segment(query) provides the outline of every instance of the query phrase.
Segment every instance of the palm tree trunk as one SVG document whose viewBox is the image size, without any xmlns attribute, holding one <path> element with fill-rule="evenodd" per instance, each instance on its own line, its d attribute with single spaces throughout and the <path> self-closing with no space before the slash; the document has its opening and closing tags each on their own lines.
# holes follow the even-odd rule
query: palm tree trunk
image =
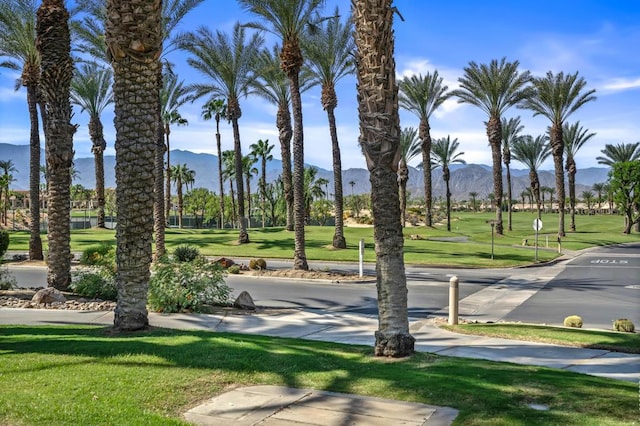
<svg viewBox="0 0 640 426">
<path fill-rule="evenodd" d="M 171 186 L 172 178 L 170 158 L 170 142 L 169 135 L 166 135 L 166 151 L 167 159 L 165 171 L 165 189 L 164 193 L 165 201 L 165 211 L 167 212 L 166 221 L 167 227 L 169 224 L 169 213 L 172 207 L 171 198 Z M 162 125 L 160 125 L 163 138 L 165 133 Z"/>
<path fill-rule="evenodd" d="M 154 190 L 154 231 L 156 248 L 154 254 L 154 259 L 157 260 L 161 258 L 165 255 L 165 228 L 167 227 L 169 210 L 165 209 L 164 184 L 163 178 L 164 162 L 164 154 L 165 148 L 162 121 L 162 108 L 160 100 L 158 100 L 156 113 L 157 129 L 154 164 L 155 173 Z M 160 67 L 157 75 L 158 95 L 163 85 L 162 67 Z"/>
<path fill-rule="evenodd" d="M 554 124 L 551 128 L 550 135 L 550 141 L 554 163 L 555 179 L 557 196 L 558 212 L 558 238 L 565 236 L 565 223 L 564 219 L 565 199 L 564 171 L 563 166 L 563 157 L 564 145 L 563 140 L 562 127 Z"/>
<path fill-rule="evenodd" d="M 406 277 L 403 259 L 403 237 L 400 216 L 397 176 L 397 167 L 400 155 L 400 129 L 398 111 L 398 89 L 395 79 L 394 44 L 392 25 L 394 12 L 391 6 L 391 0 L 354 0 L 352 9 L 355 25 L 355 32 L 358 93 L 358 107 L 360 122 L 360 143 L 363 149 L 370 174 L 372 211 L 374 220 L 374 231 L 379 321 L 379 327 L 375 334 L 375 356 L 404 357 L 414 352 L 415 339 L 409 332 L 408 322 Z"/>
<path fill-rule="evenodd" d="M 294 231 L 293 196 L 292 169 L 291 168 L 291 141 L 293 134 L 291 122 L 291 117 L 288 106 L 285 102 L 285 104 L 279 104 L 277 114 L 276 122 L 279 133 L 279 138 L 281 150 L 282 166 L 282 177 L 286 207 L 286 231 Z"/>
<path fill-rule="evenodd" d="M 153 217 L 149 214 L 153 209 L 154 200 L 153 187 L 156 178 L 154 168 L 158 121 L 157 116 L 159 59 L 161 48 L 161 3 L 154 0 L 131 0 L 127 2 L 116 0 L 106 0 L 106 41 L 109 48 L 114 74 L 114 92 L 116 140 L 116 192 L 118 223 L 116 234 L 117 246 L 116 256 L 118 301 L 114 314 L 114 329 L 119 330 L 138 330 L 148 326 L 147 298 L 152 252 Z M 146 11 L 142 15 L 136 11 Z"/>
<path fill-rule="evenodd" d="M 238 216 L 235 199 L 235 194 L 233 186 L 233 181 L 230 177 L 229 181 L 230 193 L 232 208 L 232 222 L 236 223 L 236 227 L 237 226 L 238 220 Z"/>
<path fill-rule="evenodd" d="M 183 229 L 183 200 L 182 181 L 180 175 L 179 177 L 178 175 L 176 184 L 178 201 L 178 225 L 179 229 Z"/>
<path fill-rule="evenodd" d="M 218 160 L 218 174 L 219 180 L 220 202 L 220 217 L 218 227 L 220 229 L 224 228 L 224 212 L 225 208 L 224 197 L 224 187 L 222 167 L 221 136 L 219 130 L 219 117 L 220 116 L 216 115 L 216 140 Z"/>
<path fill-rule="evenodd" d="M 491 148 L 492 153 L 493 169 L 494 192 L 494 196 L 496 212 L 496 217 L 495 232 L 499 235 L 503 235 L 502 210 L 503 186 L 502 177 L 502 156 L 501 147 L 502 137 L 501 122 L 499 117 L 490 117 L 487 127 L 487 134 Z"/>
<path fill-rule="evenodd" d="M 450 173 L 448 167 L 443 166 L 443 178 L 445 182 L 446 196 L 446 203 L 447 225 L 447 231 L 451 232 L 451 196 L 449 183 L 450 177 Z"/>
<path fill-rule="evenodd" d="M 531 186 L 531 192 L 535 198 L 537 209 L 537 218 L 541 220 L 541 206 L 540 187 L 538 173 L 534 170 L 530 170 L 529 174 Z"/>
<path fill-rule="evenodd" d="M 37 46 L 41 56 L 41 89 L 46 108 L 45 132 L 46 138 L 46 158 L 50 180 L 48 193 L 49 207 L 49 230 L 48 234 L 49 246 L 48 271 L 47 281 L 49 286 L 61 290 L 66 290 L 71 282 L 70 225 L 69 227 L 70 202 L 71 168 L 73 160 L 73 136 L 76 127 L 71 124 L 70 86 L 73 70 L 73 64 L 70 54 L 70 36 L 68 24 L 69 16 L 62 0 L 42 2 L 37 14 Z"/>
<path fill-rule="evenodd" d="M 304 152 L 303 129 L 302 104 L 300 93 L 298 71 L 290 73 L 289 77 L 290 81 L 294 126 L 293 141 L 293 185 L 294 207 L 294 252 L 293 269 L 304 270 L 309 270 L 306 256 L 305 243 L 305 219 L 306 215 L 305 211 L 304 188 Z"/>
<path fill-rule="evenodd" d="M 576 229 L 575 218 L 576 210 L 575 205 L 576 205 L 575 182 L 576 169 L 575 162 L 571 161 L 567 161 L 567 172 L 569 192 L 570 212 L 570 231 L 575 233 Z"/>
<path fill-rule="evenodd" d="M 421 146 L 422 150 L 422 159 L 424 179 L 425 202 L 426 206 L 425 217 L 425 224 L 428 228 L 433 226 L 433 206 L 432 183 L 431 151 L 432 141 L 430 134 L 430 128 L 429 123 L 425 120 L 421 120 L 419 128 L 419 136 L 422 142 Z"/>
<path fill-rule="evenodd" d="M 251 190 L 250 186 L 251 174 L 247 172 L 246 177 L 246 190 L 247 212 L 247 220 L 248 226 L 250 229 L 251 225 L 251 213 L 252 209 L 251 196 Z"/>
<path fill-rule="evenodd" d="M 405 161 L 402 158 L 399 163 L 398 170 L 399 195 L 400 207 L 400 211 L 401 225 L 404 229 L 406 222 L 406 186 L 408 179 L 408 169 Z"/>
<path fill-rule="evenodd" d="M 26 86 L 27 94 L 27 99 L 30 122 L 30 159 L 29 200 L 30 214 L 29 231 L 30 235 L 29 242 L 29 260 L 43 260 L 42 241 L 40 235 L 40 161 L 41 151 L 39 133 L 39 126 L 36 93 L 36 84 L 29 84 Z"/>
<path fill-rule="evenodd" d="M 510 169 L 509 163 L 505 164 L 506 170 L 507 192 L 507 199 L 508 219 L 508 231 L 512 231 L 512 188 Z"/>
<path fill-rule="evenodd" d="M 261 179 L 259 184 L 260 188 L 261 207 L 262 215 L 262 228 L 266 228 L 266 159 L 264 155 L 262 156 L 261 171 Z"/>
<path fill-rule="evenodd" d="M 92 151 L 94 155 L 95 183 L 96 196 L 98 204 L 97 219 L 97 227 L 104 229 L 105 227 L 105 199 L 104 176 L 104 160 L 103 158 L 106 145 L 104 138 L 103 126 L 99 116 L 91 116 L 89 123 L 89 132 L 92 143 Z"/>
<path fill-rule="evenodd" d="M 334 202 L 335 224 L 335 230 L 333 238 L 333 247 L 339 249 L 346 249 L 346 241 L 344 235 L 343 208 L 343 186 L 342 179 L 341 156 L 336 126 L 334 107 L 330 106 L 327 110 L 332 146 L 333 167 L 334 185 Z"/>
<path fill-rule="evenodd" d="M 238 217 L 237 215 L 239 231 L 238 242 L 240 244 L 249 243 L 249 237 L 247 231 L 247 223 L 245 215 L 244 196 L 244 189 L 242 167 L 242 157 L 240 137 L 237 117 L 232 115 L 232 125 L 234 137 L 235 167 L 237 201 Z M 233 111 L 232 106 L 232 101 L 229 99 L 229 111 Z"/>
</svg>

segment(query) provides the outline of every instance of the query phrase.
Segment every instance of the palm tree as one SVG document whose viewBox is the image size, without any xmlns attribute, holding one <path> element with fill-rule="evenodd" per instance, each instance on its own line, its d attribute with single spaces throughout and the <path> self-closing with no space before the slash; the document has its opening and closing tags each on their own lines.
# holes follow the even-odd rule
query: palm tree
<svg viewBox="0 0 640 426">
<path fill-rule="evenodd" d="M 529 90 L 527 86 L 531 79 L 529 71 L 518 72 L 519 61 L 507 62 L 505 57 L 500 60 L 492 60 L 489 65 L 483 64 L 479 65 L 472 61 L 464 70 L 464 74 L 459 80 L 461 88 L 453 92 L 460 103 L 468 103 L 482 109 L 489 117 L 486 127 L 487 134 L 492 153 L 494 190 L 496 214 L 495 232 L 503 235 L 502 212 L 502 198 L 503 198 L 501 145 L 502 141 L 502 125 L 501 118 L 508 108 L 519 103 L 529 95 Z"/>
<path fill-rule="evenodd" d="M 478 193 L 476 192 L 471 192 L 470 191 L 469 196 L 471 199 L 472 203 L 472 207 L 475 213 L 477 210 L 476 203 L 476 199 L 478 195 Z"/>
<path fill-rule="evenodd" d="M 336 125 L 335 112 L 338 102 L 335 87 L 339 80 L 354 72 L 352 57 L 354 46 L 352 34 L 354 29 L 350 16 L 343 25 L 340 21 L 339 8 L 335 7 L 334 16 L 321 23 L 317 29 L 310 31 L 303 40 L 303 51 L 314 79 L 321 87 L 321 103 L 327 115 L 332 146 L 334 189 L 334 205 L 335 229 L 332 246 L 338 249 L 346 249 L 346 241 L 344 236 L 343 207 L 343 190 L 341 157 Z"/>
<path fill-rule="evenodd" d="M 9 188 L 11 183 L 15 180 L 11 173 L 18 170 L 15 168 L 12 160 L 0 160 L 0 168 L 3 172 L 2 179 L 3 177 L 3 184 L 0 188 L 0 206 L 3 206 L 2 200 L 4 191 L 4 209 L 3 213 L 4 225 L 7 226 L 7 210 L 9 202 Z"/>
<path fill-rule="evenodd" d="M 598 208 L 599 209 L 601 209 L 601 205 L 603 197 L 602 196 L 603 192 L 605 192 L 605 183 L 594 183 L 592 186 L 593 191 L 596 191 L 597 196 Z"/>
<path fill-rule="evenodd" d="M 233 185 L 233 181 L 236 175 L 235 160 L 235 152 L 232 150 L 226 150 L 222 152 L 223 174 L 224 178 L 229 180 L 229 191 L 231 200 L 232 210 L 232 222 L 237 221 L 237 212 L 235 200 L 235 193 Z"/>
<path fill-rule="evenodd" d="M 432 204 L 431 147 L 432 141 L 431 141 L 429 120 L 433 112 L 439 108 L 446 99 L 450 96 L 447 92 L 448 87 L 443 84 L 443 78 L 439 76 L 438 72 L 434 70 L 433 74 L 428 73 L 423 77 L 421 74 L 410 77 L 405 77 L 399 84 L 399 106 L 414 113 L 420 119 L 418 134 L 422 144 L 422 162 L 424 177 L 424 183 L 426 210 L 426 217 L 425 222 L 426 226 L 432 226 Z"/>
<path fill-rule="evenodd" d="M 398 166 L 398 173 L 399 193 L 401 216 L 401 222 L 403 227 L 405 226 L 406 216 L 406 203 L 407 199 L 406 192 L 406 186 L 409 176 L 409 170 L 407 164 L 419 154 L 421 153 L 422 145 L 420 141 L 417 137 L 417 130 L 412 127 L 402 129 L 400 136 L 401 155 Z"/>
<path fill-rule="evenodd" d="M 604 149 L 600 150 L 603 156 L 596 157 L 598 164 L 602 164 L 611 167 L 616 163 L 634 161 L 640 159 L 640 141 L 635 143 L 625 143 L 613 145 L 609 144 L 606 144 Z"/>
<path fill-rule="evenodd" d="M 160 92 L 161 118 L 164 151 L 166 151 L 166 163 L 162 165 L 166 167 L 165 180 L 164 200 L 157 200 L 156 203 L 160 203 L 164 202 L 164 212 L 169 212 L 171 208 L 171 182 L 176 181 L 171 177 L 172 169 L 170 158 L 170 141 L 171 125 L 174 124 L 182 126 L 188 124 L 188 121 L 179 113 L 178 109 L 190 100 L 189 90 L 184 85 L 184 81 L 179 81 L 176 74 L 169 72 L 165 72 L 162 79 L 163 85 Z M 161 257 L 164 253 L 164 247 L 159 253 L 157 247 L 156 252 L 156 257 Z M 168 213 L 165 222 L 162 227 L 168 226 Z M 162 168 L 156 171 L 157 174 L 162 175 Z M 156 229 L 156 235 L 160 234 Z"/>
<path fill-rule="evenodd" d="M 252 210 L 251 197 L 251 193 L 250 184 L 252 177 L 258 174 L 258 170 L 253 166 L 257 163 L 258 159 L 250 153 L 242 158 L 242 173 L 245 178 L 246 184 L 246 195 L 245 199 L 247 203 L 248 221 L 250 226 L 251 222 L 251 214 Z"/>
<path fill-rule="evenodd" d="M 92 142 L 92 152 L 94 156 L 94 161 L 97 203 L 98 203 L 97 222 L 97 228 L 105 228 L 105 213 L 104 162 L 103 157 L 106 144 L 104 137 L 103 125 L 100 117 L 107 106 L 113 102 L 113 95 L 111 89 L 112 71 L 95 63 L 81 65 L 71 82 L 71 101 L 89 114 L 89 135 Z"/>
<path fill-rule="evenodd" d="M 610 182 L 605 183 L 605 184 L 603 189 L 607 197 L 607 201 L 609 206 L 609 213 L 611 216 L 614 212 L 614 204 L 613 189 L 610 183 Z"/>
<path fill-rule="evenodd" d="M 540 191 L 541 191 L 542 203 L 542 207 L 543 211 L 546 211 L 545 200 L 545 193 L 549 193 L 552 199 L 552 191 L 555 191 L 551 188 L 546 186 L 541 186 Z M 552 204 L 550 204 L 550 209 L 552 209 Z"/>
<path fill-rule="evenodd" d="M 503 117 L 501 122 L 502 128 L 502 137 L 503 161 L 506 168 L 507 194 L 508 226 L 508 231 L 512 231 L 512 211 L 511 207 L 512 193 L 512 188 L 510 166 L 511 155 L 510 150 L 511 143 L 517 138 L 524 128 L 520 121 L 520 117 L 507 119 Z"/>
<path fill-rule="evenodd" d="M 116 142 L 116 194 L 118 217 L 118 225 L 116 233 L 117 247 L 116 251 L 118 300 L 114 318 L 114 329 L 119 330 L 137 330 L 148 326 L 148 313 L 146 307 L 152 250 L 151 245 L 154 222 L 149 212 L 153 211 L 154 201 L 154 168 L 158 121 L 157 116 L 159 107 L 158 76 L 160 69 L 159 57 L 162 50 L 161 3 L 150 0 L 133 0 L 126 2 L 107 0 L 105 33 L 114 72 L 114 87 Z M 137 14 L 137 10 L 145 10 L 146 14 Z"/>
<path fill-rule="evenodd" d="M 270 32 L 281 38 L 282 49 L 279 55 L 281 68 L 289 80 L 294 123 L 293 136 L 293 179 L 295 244 L 293 269 L 308 270 L 305 248 L 305 237 L 304 233 L 305 219 L 304 192 L 304 149 L 302 108 L 300 82 L 299 76 L 303 63 L 303 57 L 300 45 L 305 26 L 311 23 L 315 13 L 323 2 L 322 0 L 239 0 L 242 7 L 261 18 L 265 23 L 250 22 L 249 26 Z"/>
<path fill-rule="evenodd" d="M 399 205 L 397 175 L 400 129 L 397 99 L 398 93 L 395 77 L 393 18 L 392 0 L 371 1 L 353 0 L 352 5 L 355 29 L 358 108 L 360 123 L 360 144 L 363 150 L 370 175 L 371 189 L 371 203 L 374 221 L 374 237 L 376 249 L 376 272 L 379 325 L 375 335 L 374 355 L 379 356 L 403 357 L 414 352 L 415 339 L 410 334 L 408 323 L 406 277 L 403 256 L 403 238 Z"/>
<path fill-rule="evenodd" d="M 565 194 L 563 160 L 564 147 L 563 126 L 568 117 L 585 104 L 596 99 L 594 89 L 582 92 L 586 85 L 584 78 L 578 76 L 578 72 L 566 75 L 562 72 L 554 75 L 550 70 L 545 77 L 533 78 L 534 92 L 520 104 L 520 107 L 529 109 L 533 111 L 534 116 L 542 115 L 551 121 L 550 136 L 551 149 L 554 161 L 554 165 L 559 217 L 558 232 L 558 237 L 565 236 L 564 216 L 565 200 Z"/>
<path fill-rule="evenodd" d="M 541 209 L 540 184 L 538 175 L 538 171 L 541 165 L 551 154 L 547 135 L 538 135 L 535 139 L 529 135 L 525 135 L 512 140 L 511 151 L 513 158 L 525 165 L 529 170 L 529 175 L 531 186 L 531 192 L 536 201 L 538 218 L 541 218 Z"/>
<path fill-rule="evenodd" d="M 464 152 L 458 152 L 459 143 L 457 138 L 451 141 L 449 135 L 445 138 L 441 138 L 434 141 L 432 146 L 433 162 L 433 168 L 442 167 L 443 173 L 443 179 L 445 183 L 446 195 L 447 231 L 451 231 L 451 194 L 449 185 L 450 175 L 449 165 L 455 163 L 466 164 L 464 160 L 461 158 Z"/>
<path fill-rule="evenodd" d="M 523 211 L 525 208 L 525 198 L 529 197 L 530 200 L 531 198 L 531 188 L 525 188 L 520 194 L 520 196 L 522 200 L 522 205 Z"/>
<path fill-rule="evenodd" d="M 29 195 L 30 215 L 29 230 L 30 234 L 29 243 L 29 260 L 43 260 L 42 242 L 40 235 L 40 146 L 38 114 L 37 107 L 39 94 L 38 87 L 40 76 L 40 57 L 36 47 L 36 13 L 38 1 L 32 0 L 17 0 L 0 3 L 0 57 L 9 58 L 0 62 L 0 67 L 21 71 L 21 75 L 16 84 L 16 90 L 23 85 L 26 89 L 30 124 L 30 164 Z"/>
<path fill-rule="evenodd" d="M 263 37 L 256 33 L 247 39 L 245 29 L 240 24 L 236 24 L 231 35 L 217 31 L 215 35 L 208 29 L 204 27 L 199 28 L 196 33 L 190 33 L 183 37 L 181 43 L 182 48 L 192 55 L 187 61 L 189 65 L 207 77 L 210 81 L 191 85 L 195 98 L 207 95 L 225 98 L 227 106 L 227 119 L 231 122 L 234 136 L 235 170 L 242 170 L 242 155 L 239 122 L 242 112 L 239 101 L 241 96 L 250 90 L 256 78 L 255 71 L 257 58 L 263 43 Z M 242 173 L 236 173 L 236 186 L 238 202 L 239 237 L 237 241 L 241 244 L 249 242 L 244 206 L 244 189 Z"/>
<path fill-rule="evenodd" d="M 226 105 L 223 99 L 216 98 L 212 98 L 204 104 L 202 108 L 202 115 L 203 119 L 208 120 L 214 118 L 216 123 L 216 141 L 218 161 L 219 195 L 220 193 L 220 217 L 218 223 L 218 228 L 222 229 L 224 226 L 224 193 L 222 165 L 221 136 L 219 126 L 221 118 L 226 118 Z"/>
<path fill-rule="evenodd" d="M 587 209 L 590 210 L 591 210 L 591 204 L 593 201 L 593 199 L 594 193 L 588 190 L 587 191 L 583 191 L 581 195 L 583 200 L 587 205 Z"/>
<path fill-rule="evenodd" d="M 588 133 L 588 129 L 582 129 L 579 121 L 571 125 L 563 124 L 564 153 L 566 160 L 565 166 L 568 177 L 570 212 L 571 217 L 570 222 L 570 231 L 576 232 L 575 217 L 575 207 L 576 203 L 575 184 L 575 177 L 577 170 L 575 160 L 575 156 L 579 149 L 589 140 L 595 136 L 595 133 Z"/>
<path fill-rule="evenodd" d="M 266 164 L 273 159 L 271 152 L 275 145 L 270 145 L 268 139 L 264 140 L 260 139 L 258 141 L 250 146 L 252 156 L 259 159 L 261 163 L 261 175 L 259 183 L 262 217 L 262 227 L 264 228 L 266 224 Z"/>
<path fill-rule="evenodd" d="M 193 184 L 195 180 L 195 171 L 188 168 L 187 164 L 178 165 L 172 166 L 171 177 L 172 175 L 172 182 L 175 182 L 178 200 L 178 226 L 181 230 L 183 227 L 183 194 L 184 192 L 183 187 L 188 191 L 188 186 Z"/>
<path fill-rule="evenodd" d="M 73 158 L 73 135 L 77 129 L 71 123 L 70 89 L 74 66 L 71 56 L 71 41 L 68 22 L 69 14 L 62 0 L 52 0 L 42 3 L 37 13 L 36 32 L 36 45 L 40 54 L 41 75 L 40 86 L 42 101 L 45 106 L 43 118 L 45 136 L 47 141 L 46 148 L 46 161 L 48 166 L 49 180 L 48 203 L 49 224 L 48 233 L 49 249 L 47 286 L 62 290 L 66 290 L 71 282 L 71 262 L 69 217 L 70 213 L 70 202 L 71 170 Z"/>
<path fill-rule="evenodd" d="M 322 188 L 328 183 L 328 180 L 324 178 L 317 178 L 318 169 L 315 167 L 309 167 L 305 169 L 304 178 L 304 191 L 305 197 L 304 205 L 305 203 L 306 221 L 311 217 L 311 207 L 314 200 L 325 197 L 325 193 Z"/>
</svg>

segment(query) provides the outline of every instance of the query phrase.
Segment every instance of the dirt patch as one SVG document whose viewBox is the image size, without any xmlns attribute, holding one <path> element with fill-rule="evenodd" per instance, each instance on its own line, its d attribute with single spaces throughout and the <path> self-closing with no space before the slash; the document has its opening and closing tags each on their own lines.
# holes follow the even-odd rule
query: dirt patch
<svg viewBox="0 0 640 426">
<path fill-rule="evenodd" d="M 372 277 L 365 276 L 361 277 L 357 274 L 335 271 L 307 270 L 284 269 L 268 270 L 254 271 L 243 271 L 242 273 L 247 275 L 280 278 L 285 278 L 319 280 L 325 280 L 334 282 L 349 281 L 353 282 L 372 279 Z"/>
</svg>

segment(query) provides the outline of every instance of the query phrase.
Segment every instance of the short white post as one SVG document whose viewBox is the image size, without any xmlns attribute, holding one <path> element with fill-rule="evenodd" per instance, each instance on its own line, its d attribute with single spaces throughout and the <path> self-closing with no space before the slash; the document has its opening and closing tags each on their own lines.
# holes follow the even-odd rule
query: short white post
<svg viewBox="0 0 640 426">
<path fill-rule="evenodd" d="M 453 325 L 458 324 L 458 308 L 459 286 L 459 281 L 457 276 L 451 276 L 449 283 L 449 313 L 448 324 Z"/>
<path fill-rule="evenodd" d="M 359 242 L 359 277 L 362 278 L 363 276 L 363 269 L 364 255 L 364 251 L 365 243 L 363 238 Z"/>
</svg>

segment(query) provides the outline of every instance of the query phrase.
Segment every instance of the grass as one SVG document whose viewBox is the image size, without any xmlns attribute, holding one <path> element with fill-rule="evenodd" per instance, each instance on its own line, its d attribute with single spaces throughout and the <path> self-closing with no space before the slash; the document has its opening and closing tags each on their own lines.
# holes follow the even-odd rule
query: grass
<svg viewBox="0 0 640 426">
<path fill-rule="evenodd" d="M 640 354 L 640 334 L 609 331 L 593 330 L 559 327 L 522 324 L 501 324 L 475 324 L 443 325 L 445 329 L 465 334 L 477 335 L 556 344 L 631 353 Z"/>
<path fill-rule="evenodd" d="M 106 328 L 83 326 L 0 326 L 0 423 L 40 425 L 63 424 L 90 424 L 94 425 L 133 424 L 155 425 L 184 424 L 179 417 L 183 412 L 231 386 L 269 384 L 350 393 L 454 407 L 460 411 L 455 425 L 534 425 L 538 424 L 589 425 L 621 425 L 637 423 L 637 384 L 595 377 L 541 367 L 516 365 L 419 353 L 409 358 L 392 362 L 372 357 L 372 349 L 368 347 L 260 336 L 158 329 L 124 335 L 111 335 Z M 528 404 L 542 404 L 550 407 L 549 411 L 536 411 Z"/>
<path fill-rule="evenodd" d="M 509 267 L 525 265 L 534 263 L 534 251 L 532 245 L 535 237 L 532 225 L 535 215 L 528 212 L 517 212 L 513 214 L 513 231 L 506 231 L 504 236 L 494 235 L 494 259 L 491 259 L 491 227 L 485 222 L 495 216 L 491 213 L 457 213 L 453 214 L 452 231 L 447 233 L 445 225 L 438 225 L 434 228 L 418 227 L 404 228 L 405 235 L 415 234 L 421 236 L 421 240 L 405 239 L 405 263 L 440 266 L 479 267 Z M 215 256 L 280 258 L 289 259 L 293 258 L 294 234 L 281 228 L 249 229 L 251 244 L 237 245 L 237 230 L 224 230 L 166 229 L 166 245 L 169 250 L 181 244 L 196 245 L 204 255 Z M 308 226 L 306 230 L 306 255 L 309 260 L 358 262 L 358 241 L 363 239 L 365 243 L 365 262 L 375 262 L 373 228 L 346 227 L 344 232 L 348 245 L 346 250 L 335 250 L 330 247 L 333 233 L 332 227 Z M 621 233 L 623 220 L 622 216 L 598 215 L 594 216 L 577 216 L 576 220 L 578 232 L 568 233 L 561 243 L 564 250 L 578 250 L 593 246 L 639 241 L 639 234 L 625 235 Z M 542 216 L 544 227 L 539 236 L 538 258 L 540 262 L 552 260 L 558 256 L 555 230 L 557 226 L 557 214 L 546 214 Z M 115 232 L 110 230 L 89 229 L 72 231 L 72 251 L 79 252 L 102 241 L 115 244 Z M 29 236 L 27 231 L 11 232 L 10 250 L 27 251 Z M 466 237 L 466 242 L 452 242 L 433 240 L 442 237 Z M 522 241 L 528 239 L 529 247 L 522 247 Z M 549 238 L 549 249 L 545 248 L 547 235 Z M 43 244 L 47 247 L 46 235 L 43 235 Z"/>
</svg>

